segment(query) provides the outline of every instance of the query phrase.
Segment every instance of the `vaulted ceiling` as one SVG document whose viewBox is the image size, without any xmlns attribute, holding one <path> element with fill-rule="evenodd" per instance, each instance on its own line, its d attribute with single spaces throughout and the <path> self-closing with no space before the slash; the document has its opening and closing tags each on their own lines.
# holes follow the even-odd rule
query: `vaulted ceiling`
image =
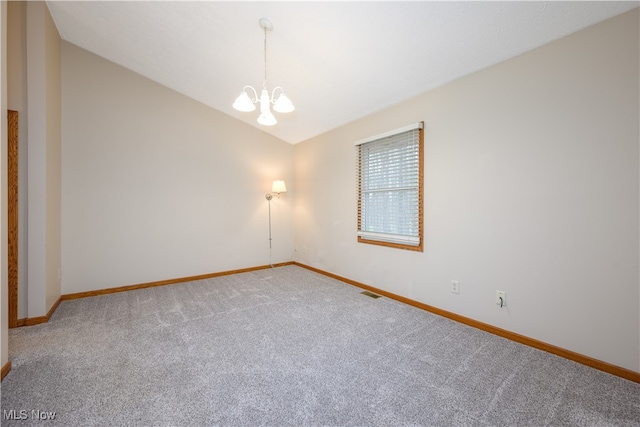
<svg viewBox="0 0 640 427">
<path fill-rule="evenodd" d="M 120 1 L 47 1 L 49 8 L 63 39 L 293 144 L 300 142 L 474 72 L 503 61 L 638 6 L 638 2 L 506 2 L 394 2 L 346 2 Z M 281 85 L 297 108 L 293 113 L 275 114 L 279 123 L 271 128 L 257 124 L 258 111 L 239 113 L 230 106 L 246 84 L 261 89 L 264 73 L 264 33 L 257 21 L 262 17 L 270 18 L 274 28 L 267 35 L 268 84 L 270 89 Z"/>
</svg>

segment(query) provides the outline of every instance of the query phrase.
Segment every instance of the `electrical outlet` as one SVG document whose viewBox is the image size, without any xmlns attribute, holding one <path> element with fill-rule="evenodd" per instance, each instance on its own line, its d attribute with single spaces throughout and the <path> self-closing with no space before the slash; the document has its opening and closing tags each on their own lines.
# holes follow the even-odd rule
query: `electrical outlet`
<svg viewBox="0 0 640 427">
<path fill-rule="evenodd" d="M 451 292 L 457 294 L 459 293 L 459 282 L 457 281 L 452 280 L 451 283 Z"/>
<path fill-rule="evenodd" d="M 495 298 L 496 304 L 500 306 L 501 308 L 506 306 L 506 293 L 507 292 L 503 291 L 496 290 L 496 296 Z"/>
</svg>

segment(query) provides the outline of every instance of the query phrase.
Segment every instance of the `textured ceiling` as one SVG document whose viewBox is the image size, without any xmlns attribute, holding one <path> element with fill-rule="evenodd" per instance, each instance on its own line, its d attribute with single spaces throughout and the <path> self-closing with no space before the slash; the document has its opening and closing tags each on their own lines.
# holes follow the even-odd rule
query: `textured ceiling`
<svg viewBox="0 0 640 427">
<path fill-rule="evenodd" d="M 266 2 L 201 1 L 149 2 L 47 1 L 49 8 L 63 39 L 289 142 L 295 144 L 469 74 L 515 56 L 638 6 L 638 2 Z M 255 122 L 259 112 L 239 113 L 230 106 L 244 85 L 261 88 L 263 77 L 263 31 L 257 23 L 260 17 L 269 17 L 275 28 L 268 33 L 268 87 L 282 86 L 296 106 L 294 113 L 276 115 L 278 125 L 265 128 Z"/>
</svg>

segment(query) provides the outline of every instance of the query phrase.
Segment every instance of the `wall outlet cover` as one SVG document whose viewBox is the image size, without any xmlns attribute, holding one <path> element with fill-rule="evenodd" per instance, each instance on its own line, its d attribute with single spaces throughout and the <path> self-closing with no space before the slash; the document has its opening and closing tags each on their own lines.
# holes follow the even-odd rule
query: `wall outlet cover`
<svg viewBox="0 0 640 427">
<path fill-rule="evenodd" d="M 506 293 L 507 292 L 503 291 L 496 290 L 496 294 L 495 301 L 496 305 L 499 305 L 501 308 L 506 306 Z"/>
<path fill-rule="evenodd" d="M 457 281 L 452 280 L 451 283 L 451 292 L 454 293 L 458 294 L 459 292 L 459 282 Z"/>
</svg>

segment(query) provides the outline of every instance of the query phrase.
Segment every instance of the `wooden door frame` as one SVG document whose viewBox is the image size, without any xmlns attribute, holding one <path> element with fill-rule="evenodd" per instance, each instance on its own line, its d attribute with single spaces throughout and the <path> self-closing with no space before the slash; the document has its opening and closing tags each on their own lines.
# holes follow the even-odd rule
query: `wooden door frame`
<svg viewBox="0 0 640 427">
<path fill-rule="evenodd" d="M 8 110 L 8 134 L 7 157 L 7 192 L 8 214 L 7 218 L 8 236 L 8 324 L 9 328 L 14 328 L 18 326 L 18 111 Z"/>
</svg>

